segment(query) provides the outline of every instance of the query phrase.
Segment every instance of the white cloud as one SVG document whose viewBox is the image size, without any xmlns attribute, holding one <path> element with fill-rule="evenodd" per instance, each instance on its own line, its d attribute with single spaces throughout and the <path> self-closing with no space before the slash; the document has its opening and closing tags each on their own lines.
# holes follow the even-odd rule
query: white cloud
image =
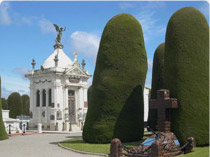
<svg viewBox="0 0 210 157">
<path fill-rule="evenodd" d="M 0 25 L 7 25 L 11 24 L 11 19 L 9 15 L 8 10 L 10 7 L 9 3 L 7 2 L 3 2 L 2 4 L 1 2 L 0 9 Z"/>
<path fill-rule="evenodd" d="M 34 16 L 26 17 L 28 16 L 24 16 L 22 17 L 21 18 L 21 22 L 28 25 L 33 25 L 36 19 L 37 21 L 38 17 Z"/>
<path fill-rule="evenodd" d="M 148 59 L 148 69 L 151 70 L 153 65 L 153 61 L 150 59 Z"/>
<path fill-rule="evenodd" d="M 24 75 L 28 73 L 29 69 L 28 69 L 24 67 L 22 68 L 15 68 L 13 71 L 21 75 Z"/>
<path fill-rule="evenodd" d="M 119 2 L 119 7 L 122 9 L 128 9 L 136 7 L 136 5 L 135 4 L 130 2 L 131 3 L 127 2 L 121 2 L 120 4 Z"/>
<path fill-rule="evenodd" d="M 92 84 L 92 78 L 91 78 L 87 81 L 88 87 L 89 88 Z"/>
<path fill-rule="evenodd" d="M 24 67 L 22 68 L 17 68 L 13 69 L 13 73 L 14 72 L 20 75 L 22 79 L 26 80 L 27 78 L 26 79 L 24 75 L 28 73 L 29 69 L 28 69 Z"/>
<path fill-rule="evenodd" d="M 145 87 L 147 87 L 151 88 L 151 78 L 149 77 L 146 78 Z"/>
<path fill-rule="evenodd" d="M 204 2 L 204 4 L 198 9 L 206 16 L 207 20 L 209 17 L 209 3 L 208 2 Z"/>
<path fill-rule="evenodd" d="M 166 3 L 162 1 L 161 2 L 159 1 L 149 1 L 145 7 L 146 8 L 151 8 L 149 9 L 154 8 L 159 8 L 167 6 L 166 5 Z"/>
<path fill-rule="evenodd" d="M 158 19 L 154 17 L 155 13 L 155 11 L 152 11 L 154 12 L 143 10 L 145 11 L 140 11 L 136 16 L 139 21 L 141 24 L 143 30 L 144 36 L 145 41 L 148 41 L 154 38 L 155 37 L 157 37 L 161 35 L 164 35 L 166 30 L 166 26 L 160 25 L 159 26 L 158 21 L 160 19 Z"/>
<path fill-rule="evenodd" d="M 8 90 L 4 87 L 2 87 L 1 90 L 1 97 L 5 98 L 9 98 L 8 97 L 13 91 Z"/>
<path fill-rule="evenodd" d="M 77 31 L 73 33 L 72 32 L 70 39 L 71 44 L 75 50 L 76 51 L 80 53 L 83 53 L 86 57 L 94 60 L 95 61 L 99 46 L 100 38 L 97 34 L 90 33 L 86 32 Z"/>
<path fill-rule="evenodd" d="M 30 86 L 29 80 L 24 80 L 20 77 L 18 77 L 14 75 L 3 74 L 1 75 L 2 91 L 2 95 L 3 97 L 7 97 L 10 93 L 15 92 L 20 92 L 20 94 L 24 94 L 29 93 L 29 84 Z"/>
<path fill-rule="evenodd" d="M 56 33 L 56 31 L 53 25 L 53 23 L 48 20 L 44 18 L 43 18 L 39 20 L 39 25 L 41 29 L 42 33 Z"/>
</svg>

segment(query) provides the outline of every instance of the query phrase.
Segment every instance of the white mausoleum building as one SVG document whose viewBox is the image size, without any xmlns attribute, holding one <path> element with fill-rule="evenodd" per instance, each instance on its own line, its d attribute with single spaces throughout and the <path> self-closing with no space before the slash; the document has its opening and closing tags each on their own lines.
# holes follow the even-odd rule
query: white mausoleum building
<svg viewBox="0 0 210 157">
<path fill-rule="evenodd" d="M 30 128 L 36 128 L 39 122 L 41 123 L 44 130 L 61 131 L 71 131 L 81 129 L 83 123 L 84 123 L 88 107 L 87 92 L 88 86 L 87 82 L 91 75 L 84 68 L 85 64 L 84 59 L 81 65 L 78 62 L 77 58 L 78 54 L 76 52 L 73 54 L 75 58 L 73 62 L 63 51 L 63 46 L 60 42 L 62 36 L 62 32 L 65 30 L 65 26 L 60 28 L 54 24 L 55 27 L 58 34 L 56 39 L 56 43 L 54 46 L 54 52 L 47 58 L 43 64 L 40 69 L 35 70 L 35 60 L 33 59 L 32 63 L 33 69 L 29 73 L 25 75 L 30 81 L 30 113 L 31 117 L 29 125 Z M 144 120 L 146 123 L 148 116 L 149 88 L 144 88 Z"/>
<path fill-rule="evenodd" d="M 63 46 L 58 42 L 54 47 L 54 52 L 47 58 L 39 70 L 34 70 L 35 64 L 36 64 L 34 59 L 32 63 L 34 69 L 24 76 L 30 80 L 30 106 L 31 118 L 29 126 L 32 127 L 37 127 L 38 122 L 42 124 L 43 129 L 47 130 L 58 131 L 66 131 L 80 129 L 82 123 L 87 112 L 87 92 L 88 86 L 87 82 L 91 75 L 84 68 L 85 64 L 83 61 L 82 66 L 78 63 L 77 56 L 78 55 L 75 51 L 74 55 L 75 57 L 73 62 L 63 51 Z"/>
</svg>

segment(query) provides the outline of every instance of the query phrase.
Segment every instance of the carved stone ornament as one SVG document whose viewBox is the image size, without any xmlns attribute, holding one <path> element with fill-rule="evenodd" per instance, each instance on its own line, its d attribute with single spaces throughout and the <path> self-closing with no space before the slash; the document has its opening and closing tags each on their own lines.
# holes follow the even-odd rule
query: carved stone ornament
<svg viewBox="0 0 210 157">
<path fill-rule="evenodd" d="M 56 44 L 54 46 L 55 50 L 57 48 L 61 48 L 62 50 L 63 46 L 61 43 L 61 40 L 63 32 L 64 30 L 65 32 L 66 28 L 65 26 L 59 28 L 59 26 L 55 24 L 53 24 L 55 28 L 57 33 L 57 37 L 55 41 L 56 41 Z"/>
<path fill-rule="evenodd" d="M 42 114 L 43 117 L 45 117 L 45 111 L 43 111 Z"/>
</svg>

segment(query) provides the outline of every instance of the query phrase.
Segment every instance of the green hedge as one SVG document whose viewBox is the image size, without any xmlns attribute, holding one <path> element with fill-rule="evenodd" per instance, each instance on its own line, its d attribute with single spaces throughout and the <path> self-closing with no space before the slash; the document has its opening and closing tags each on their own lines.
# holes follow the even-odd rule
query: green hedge
<svg viewBox="0 0 210 157">
<path fill-rule="evenodd" d="M 29 116 L 30 110 L 29 112 L 30 104 L 30 97 L 27 95 L 25 94 L 21 96 L 23 105 L 23 115 Z"/>
<path fill-rule="evenodd" d="M 23 105 L 23 115 L 30 116 L 30 100 L 28 99 Z"/>
<path fill-rule="evenodd" d="M 165 70 L 164 77 L 164 87 L 170 90 L 171 96 L 177 98 L 178 102 L 179 108 L 175 110 L 172 110 L 172 130 L 176 135 L 181 143 L 182 144 L 186 142 L 187 137 L 194 137 L 198 146 L 209 145 L 209 27 L 207 21 L 202 13 L 198 10 L 192 7 L 187 7 L 179 10 L 172 15 L 169 22 L 167 27 L 165 47 L 164 66 Z"/>
<path fill-rule="evenodd" d="M 5 98 L 1 98 L 2 104 L 2 109 L 4 110 L 8 110 L 8 106 L 7 101 Z"/>
<path fill-rule="evenodd" d="M 8 139 L 8 136 L 5 130 L 5 128 L 2 117 L 2 107 L 1 98 L 0 101 L 0 140 Z M 0 78 L 0 99 L 1 97 L 1 76 Z"/>
<path fill-rule="evenodd" d="M 92 84 L 88 89 L 88 94 L 87 92 L 88 100 L 88 108 L 91 101 L 91 97 L 92 89 Z"/>
<path fill-rule="evenodd" d="M 132 16 L 128 14 L 119 14 L 111 19 L 107 24 L 104 29 L 100 43 L 93 80 L 91 98 L 83 133 L 83 139 L 88 142 L 95 143 L 109 143 L 112 139 L 117 137 L 123 141 L 135 141 L 142 138 L 144 130 L 144 122 L 143 118 L 144 114 L 144 109 L 143 92 L 148 65 L 147 64 L 147 58 L 142 30 L 140 23 Z"/>
<path fill-rule="evenodd" d="M 9 116 L 11 117 L 9 118 L 16 118 L 16 116 L 18 116 L 22 114 L 23 114 L 23 105 L 21 97 L 19 93 L 15 92 L 11 94 L 10 94 L 7 100 L 9 110 L 10 110 Z"/>
<path fill-rule="evenodd" d="M 163 89 L 163 81 L 164 67 L 163 69 L 164 63 L 164 59 L 165 43 L 163 43 L 159 45 L 155 51 L 153 61 L 152 81 L 151 98 L 152 99 L 156 99 L 157 97 L 157 90 L 162 89 Z M 150 126 L 153 130 L 157 130 L 156 125 L 157 127 L 157 110 L 151 109 L 151 110 L 149 109 L 148 126 Z"/>
</svg>

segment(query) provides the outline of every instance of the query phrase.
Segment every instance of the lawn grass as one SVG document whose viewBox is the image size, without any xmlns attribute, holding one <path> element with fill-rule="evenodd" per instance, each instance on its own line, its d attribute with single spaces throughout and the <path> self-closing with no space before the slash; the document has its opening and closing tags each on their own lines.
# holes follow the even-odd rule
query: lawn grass
<svg viewBox="0 0 210 157">
<path fill-rule="evenodd" d="M 208 146 L 206 147 L 197 147 L 195 150 L 195 152 L 184 155 L 184 157 L 209 157 L 209 147 Z"/>
<path fill-rule="evenodd" d="M 105 154 L 109 154 L 110 152 L 110 143 L 106 144 L 97 144 L 87 143 L 82 140 L 82 137 L 76 137 L 78 138 L 74 138 L 72 139 L 66 140 L 60 143 L 62 146 L 72 149 L 84 152 L 96 153 Z M 126 146 L 131 147 L 137 146 L 139 144 L 143 142 L 143 140 L 139 140 L 141 141 L 134 142 L 124 143 Z"/>
<path fill-rule="evenodd" d="M 79 151 L 85 152 L 96 153 L 105 154 L 109 154 L 110 152 L 110 143 L 106 144 L 95 144 L 87 143 L 82 140 L 82 137 L 79 137 L 75 138 L 63 141 L 64 142 L 60 142 L 60 146 L 61 145 L 65 147 Z M 195 152 L 184 155 L 184 157 L 209 157 L 209 147 L 197 147 L 195 150 Z M 143 142 L 145 138 L 146 138 L 151 135 L 145 135 L 143 140 L 141 140 L 136 142 L 122 143 L 129 147 L 134 147 Z"/>
</svg>

